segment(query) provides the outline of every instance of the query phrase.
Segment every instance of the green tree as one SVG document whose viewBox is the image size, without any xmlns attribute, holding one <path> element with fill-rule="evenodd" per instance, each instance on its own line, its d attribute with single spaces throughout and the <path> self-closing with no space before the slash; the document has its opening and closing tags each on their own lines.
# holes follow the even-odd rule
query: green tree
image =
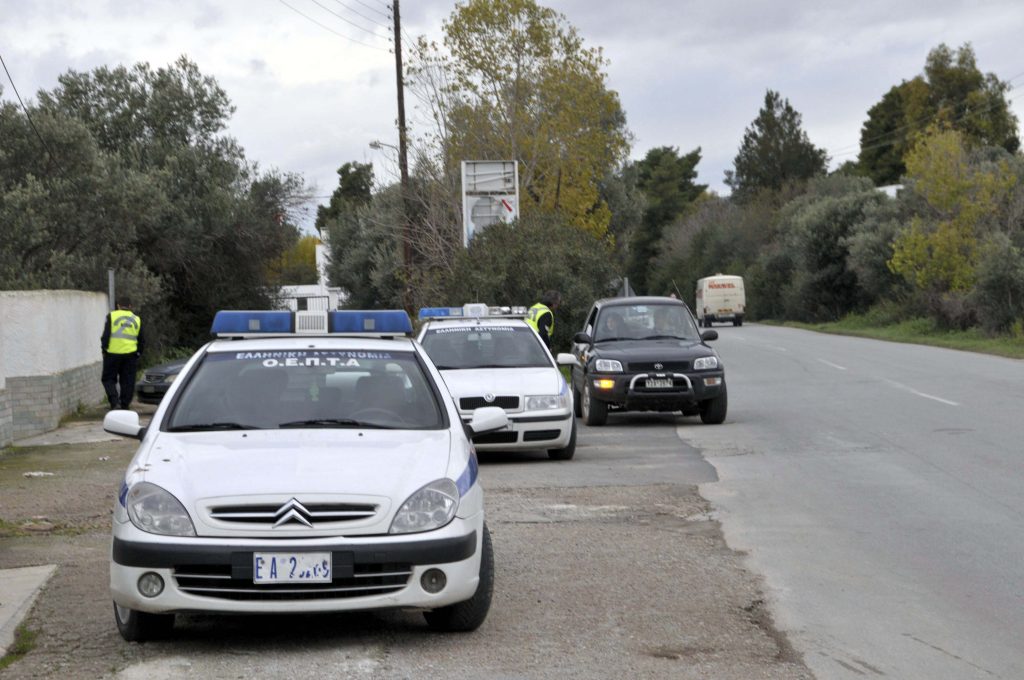
<svg viewBox="0 0 1024 680">
<path fill-rule="evenodd" d="M 680 156 L 676 147 L 659 147 L 650 150 L 642 160 L 637 163 L 638 186 L 645 198 L 646 205 L 640 226 L 631 244 L 631 257 L 629 271 L 630 282 L 637 291 L 646 291 L 653 259 L 657 252 L 663 231 L 668 224 L 682 216 L 687 207 L 706 189 L 706 185 L 696 184 L 696 168 L 702 154 L 699 147 L 687 154 Z"/>
<path fill-rule="evenodd" d="M 897 183 L 906 171 L 905 158 L 921 134 L 933 124 L 958 130 L 969 147 L 998 146 L 1014 154 L 1019 148 L 1018 121 L 1010 108 L 1007 96 L 1011 84 L 1000 80 L 992 73 L 983 74 L 977 65 L 975 52 L 969 43 L 955 50 L 942 43 L 928 53 L 923 73 L 892 88 L 868 112 L 868 117 L 862 128 L 859 163 L 864 172 L 879 185 Z"/>
<path fill-rule="evenodd" d="M 519 164 L 522 215 L 535 211 L 562 214 L 567 220 L 599 238 L 605 236 L 612 216 L 600 193 L 600 182 L 623 161 L 628 150 L 629 136 L 617 94 L 606 86 L 605 61 L 599 49 L 588 48 L 564 16 L 529 0 L 471 0 L 458 6 L 443 26 L 445 54 L 437 46 L 421 41 L 409 69 L 414 91 L 429 108 L 436 126 L 434 137 L 439 165 L 448 176 L 458 176 L 460 161 L 476 159 L 516 159 Z"/>
<path fill-rule="evenodd" d="M 297 229 L 287 221 L 287 214 L 301 202 L 306 188 L 296 175 L 259 171 L 234 140 L 223 133 L 232 110 L 226 94 L 212 78 L 202 76 L 197 66 L 183 57 L 173 64 L 156 70 L 142 63 L 133 67 L 99 68 L 89 73 L 69 72 L 59 77 L 56 89 L 39 93 L 39 104 L 26 114 L 6 105 L 0 111 L 0 177 L 0 220 L 18 236 L 0 241 L 0 276 L 13 271 L 2 283 L 5 287 L 69 286 L 87 290 L 106 290 L 106 268 L 115 267 L 119 290 L 131 291 L 142 314 L 151 320 L 151 345 L 156 353 L 169 346 L 195 346 L 207 339 L 210 320 L 217 308 L 267 308 L 276 293 L 268 278 L 270 267 L 297 238 Z"/>
<path fill-rule="evenodd" d="M 777 192 L 790 182 L 806 180 L 825 173 L 828 159 L 825 150 L 813 146 L 802 126 L 802 117 L 780 94 L 769 89 L 766 93 L 764 103 L 753 123 L 746 130 L 738 152 L 733 163 L 734 169 L 726 171 L 725 181 L 737 199 L 744 200 L 764 189 Z"/>
<path fill-rule="evenodd" d="M 279 260 L 272 269 L 272 280 L 281 285 L 305 285 L 318 283 L 319 277 L 316 264 L 316 248 L 320 243 L 320 239 L 312 235 L 306 235 L 299 238 L 296 243 L 282 254 Z"/>
<path fill-rule="evenodd" d="M 368 204 L 371 200 L 374 177 L 372 163 L 346 162 L 337 171 L 339 178 L 339 186 L 334 190 L 327 206 L 318 206 L 315 226 L 319 232 L 325 229 L 329 221 L 336 219 L 343 213 Z"/>
</svg>

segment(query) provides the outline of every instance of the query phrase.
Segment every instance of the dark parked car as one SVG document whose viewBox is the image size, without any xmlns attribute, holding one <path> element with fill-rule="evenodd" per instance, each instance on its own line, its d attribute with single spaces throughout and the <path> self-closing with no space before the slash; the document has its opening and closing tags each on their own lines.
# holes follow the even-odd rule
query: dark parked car
<svg viewBox="0 0 1024 680">
<path fill-rule="evenodd" d="M 684 416 L 699 415 L 705 424 L 719 424 L 725 420 L 727 409 L 727 394 L 723 364 L 716 352 L 705 343 L 718 338 L 717 330 L 699 331 L 694 315 L 681 300 L 665 297 L 622 297 L 598 300 L 592 307 L 583 331 L 573 337 L 573 352 L 581 364 L 572 369 L 575 411 L 589 425 L 604 425 L 610 411 L 650 411 L 681 412 Z"/>
<path fill-rule="evenodd" d="M 136 398 L 141 402 L 149 404 L 158 404 L 187 362 L 187 357 L 151 367 L 145 370 L 143 377 L 136 385 Z"/>
</svg>

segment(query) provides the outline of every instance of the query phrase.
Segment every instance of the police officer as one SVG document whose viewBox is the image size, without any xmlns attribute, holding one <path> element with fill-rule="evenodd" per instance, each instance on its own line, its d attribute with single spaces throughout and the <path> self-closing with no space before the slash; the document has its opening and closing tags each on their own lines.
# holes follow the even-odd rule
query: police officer
<svg viewBox="0 0 1024 680">
<path fill-rule="evenodd" d="M 126 297 L 119 297 L 116 303 L 116 309 L 107 315 L 101 339 L 101 348 L 103 355 L 102 381 L 111 409 L 128 409 L 133 399 L 138 358 L 144 347 L 141 319 L 131 311 L 131 301 Z"/>
<path fill-rule="evenodd" d="M 559 292 L 554 290 L 548 290 L 541 297 L 541 301 L 532 306 L 528 311 L 526 321 L 539 335 L 550 351 L 551 341 L 554 330 L 554 312 L 560 306 L 561 296 Z"/>
</svg>

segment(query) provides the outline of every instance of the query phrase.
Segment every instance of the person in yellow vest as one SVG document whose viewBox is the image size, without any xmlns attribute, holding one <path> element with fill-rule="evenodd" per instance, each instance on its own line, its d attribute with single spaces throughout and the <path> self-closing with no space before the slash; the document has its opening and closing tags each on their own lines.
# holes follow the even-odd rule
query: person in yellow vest
<svg viewBox="0 0 1024 680">
<path fill-rule="evenodd" d="M 144 347 L 141 318 L 131 311 L 132 302 L 126 297 L 119 297 L 116 303 L 116 309 L 107 315 L 101 339 L 101 347 L 103 355 L 102 381 L 111 409 L 128 409 L 133 399 L 138 359 Z"/>
<path fill-rule="evenodd" d="M 535 304 L 529 309 L 525 320 L 538 334 L 550 351 L 554 327 L 554 313 L 560 305 L 561 299 L 560 292 L 553 290 L 548 290 L 541 297 L 541 301 Z"/>
</svg>

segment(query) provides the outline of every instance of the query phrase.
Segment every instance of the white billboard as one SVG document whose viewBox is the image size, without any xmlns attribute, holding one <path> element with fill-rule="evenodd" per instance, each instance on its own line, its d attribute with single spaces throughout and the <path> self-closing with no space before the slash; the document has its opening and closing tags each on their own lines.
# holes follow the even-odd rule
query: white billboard
<svg viewBox="0 0 1024 680">
<path fill-rule="evenodd" d="M 461 165 L 464 233 L 464 246 L 467 246 L 477 231 L 500 220 L 507 223 L 516 219 L 519 214 L 518 170 L 517 161 L 463 161 Z"/>
</svg>

